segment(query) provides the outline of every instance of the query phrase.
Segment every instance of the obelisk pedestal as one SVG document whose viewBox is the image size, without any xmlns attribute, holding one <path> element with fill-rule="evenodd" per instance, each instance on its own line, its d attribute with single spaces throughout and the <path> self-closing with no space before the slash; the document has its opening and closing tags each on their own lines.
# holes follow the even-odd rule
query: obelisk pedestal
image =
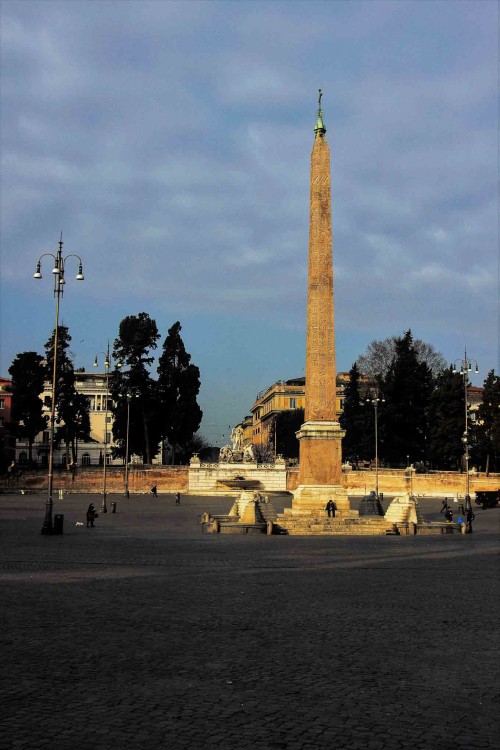
<svg viewBox="0 0 500 750">
<path fill-rule="evenodd" d="M 339 425 L 336 408 L 336 375 L 335 352 L 333 276 L 330 164 L 330 155 L 322 113 L 320 90 L 318 116 L 311 159 L 310 194 L 310 216 L 306 364 L 306 389 L 305 422 L 297 434 L 300 444 L 299 487 L 294 493 L 291 514 L 324 512 L 325 503 L 332 498 L 340 515 L 351 514 L 347 493 L 342 484 L 342 468 L 341 441 L 345 433 Z"/>
</svg>

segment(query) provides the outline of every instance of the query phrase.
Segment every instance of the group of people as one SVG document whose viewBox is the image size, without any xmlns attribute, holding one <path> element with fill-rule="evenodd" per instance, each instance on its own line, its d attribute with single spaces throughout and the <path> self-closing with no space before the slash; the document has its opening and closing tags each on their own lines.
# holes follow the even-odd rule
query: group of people
<svg viewBox="0 0 500 750">
<path fill-rule="evenodd" d="M 444 515 L 446 521 L 452 523 L 454 515 L 451 507 L 448 503 L 448 499 L 444 498 L 440 512 L 440 513 Z M 472 523 L 475 519 L 475 515 L 471 507 L 469 505 L 463 514 L 465 515 L 466 529 L 467 533 L 471 533 L 473 529 L 472 528 Z"/>
</svg>

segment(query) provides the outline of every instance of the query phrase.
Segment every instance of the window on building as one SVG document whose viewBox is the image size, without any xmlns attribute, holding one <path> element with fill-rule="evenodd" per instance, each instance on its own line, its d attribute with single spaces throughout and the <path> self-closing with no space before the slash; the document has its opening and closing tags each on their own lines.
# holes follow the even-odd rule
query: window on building
<svg viewBox="0 0 500 750">
<path fill-rule="evenodd" d="M 344 405 L 345 399 L 341 398 L 343 399 L 340 399 L 340 407 L 343 411 L 344 408 Z"/>
<path fill-rule="evenodd" d="M 112 422 L 112 416 L 107 416 L 106 420 L 108 424 L 109 423 Z"/>
<path fill-rule="evenodd" d="M 0 399 L 0 409 L 4 409 L 5 407 L 5 401 L 4 399 Z"/>
<path fill-rule="evenodd" d="M 111 433 L 107 432 L 106 433 L 106 443 L 110 443 L 111 441 Z"/>
<path fill-rule="evenodd" d="M 85 452 L 82 456 L 81 460 L 82 466 L 89 466 L 91 463 L 91 459 L 90 454 L 86 453 Z"/>
<path fill-rule="evenodd" d="M 297 405 L 296 402 L 296 398 L 290 398 L 289 401 L 289 408 L 291 409 L 295 409 Z"/>
<path fill-rule="evenodd" d="M 42 439 L 43 443 L 49 443 L 50 441 L 50 432 L 48 431 L 44 431 L 43 434 Z"/>
<path fill-rule="evenodd" d="M 51 408 L 51 397 L 50 395 L 46 395 L 44 398 L 44 406 Z"/>
</svg>

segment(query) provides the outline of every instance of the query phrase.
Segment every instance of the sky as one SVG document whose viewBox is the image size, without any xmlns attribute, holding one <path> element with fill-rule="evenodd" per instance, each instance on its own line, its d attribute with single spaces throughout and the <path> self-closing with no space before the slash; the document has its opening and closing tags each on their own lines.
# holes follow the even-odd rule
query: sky
<svg viewBox="0 0 500 750">
<path fill-rule="evenodd" d="M 77 261 L 69 257 L 60 317 L 71 333 L 75 367 L 89 368 L 116 337 L 121 319 L 146 311 L 156 322 L 161 335 L 157 355 L 172 324 L 180 320 L 185 347 L 201 372 L 202 434 L 215 445 L 228 443 L 228 429 L 248 414 L 258 392 L 277 381 L 304 375 L 310 164 L 319 87 L 331 153 L 337 370 L 347 370 L 372 341 L 411 331 L 453 362 L 467 354 L 479 363 L 478 386 L 492 367 L 499 373 L 499 7 L 496 0 L 392 0 L 301 2 L 162 0 L 2 1 L 1 78 L 1 375 L 5 376 L 15 355 L 26 350 L 42 353 L 55 324 L 50 257 L 42 260 L 43 280 L 32 279 L 38 257 L 55 252 L 62 231 L 65 255 L 81 255 L 86 281 L 76 282 Z"/>
</svg>

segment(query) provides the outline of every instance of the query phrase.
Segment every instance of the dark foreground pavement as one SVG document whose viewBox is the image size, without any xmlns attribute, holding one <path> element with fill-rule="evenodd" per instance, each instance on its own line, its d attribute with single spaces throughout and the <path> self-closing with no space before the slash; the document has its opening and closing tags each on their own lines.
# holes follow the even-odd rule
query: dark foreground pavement
<svg viewBox="0 0 500 750">
<path fill-rule="evenodd" d="M 93 530 L 80 525 L 90 496 L 71 496 L 55 504 L 55 512 L 65 514 L 64 536 L 40 536 L 44 507 L 43 496 L 0 496 L 0 584 L 2 615 L 1 714 L 0 749 L 102 750 L 211 749 L 302 750 L 483 749 L 497 747 L 498 737 L 499 509 L 478 510 L 474 534 L 439 537 L 318 538 L 204 535 L 197 521 L 202 511 L 225 512 L 232 502 L 227 499 L 185 498 L 177 508 L 171 496 L 118 498 L 118 514 L 100 515 Z M 438 518 L 439 499 L 421 503 L 429 519 Z"/>
</svg>

